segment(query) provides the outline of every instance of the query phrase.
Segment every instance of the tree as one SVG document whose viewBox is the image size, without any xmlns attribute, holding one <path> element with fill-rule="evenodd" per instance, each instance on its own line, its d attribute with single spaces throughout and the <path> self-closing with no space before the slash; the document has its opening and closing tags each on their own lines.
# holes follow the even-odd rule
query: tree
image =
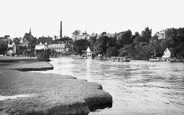
<svg viewBox="0 0 184 115">
<path fill-rule="evenodd" d="M 128 31 L 121 32 L 118 34 L 117 39 L 118 44 L 117 44 L 119 49 L 123 47 L 125 46 L 123 45 L 127 45 L 132 43 L 132 39 L 130 38 L 132 38 L 132 34 L 131 30 L 126 30 Z"/>
<path fill-rule="evenodd" d="M 0 54 L 4 54 L 8 48 L 8 45 L 6 44 L 1 44 L 0 47 Z"/>
<path fill-rule="evenodd" d="M 106 32 L 102 32 L 101 35 L 101 36 L 105 36 L 107 33 Z"/>
<path fill-rule="evenodd" d="M 76 30 L 71 34 L 76 35 L 80 35 L 81 31 L 80 30 Z"/>
<path fill-rule="evenodd" d="M 43 50 L 39 55 L 38 53 L 37 59 L 43 61 L 50 61 L 50 59 L 49 59 L 51 54 L 50 51 L 51 50 Z"/>
<path fill-rule="evenodd" d="M 149 48 L 149 44 L 145 42 L 140 42 L 136 44 L 135 47 L 135 55 L 134 59 L 143 60 L 148 60 L 151 56 L 150 49 Z"/>
<path fill-rule="evenodd" d="M 173 28 L 169 28 L 165 31 L 166 39 L 161 43 L 163 44 L 168 48 L 170 48 L 171 52 L 171 56 L 175 57 L 179 57 L 183 56 L 183 47 L 184 43 L 183 45 L 184 39 L 184 28 L 177 28 L 179 29 Z"/>
<path fill-rule="evenodd" d="M 107 48 L 106 52 L 106 56 L 111 57 L 112 56 L 116 56 L 117 54 L 116 47 L 110 47 L 108 48 Z"/>
<path fill-rule="evenodd" d="M 73 50 L 74 54 L 77 54 L 82 55 L 86 49 L 90 46 L 90 42 L 88 40 L 84 39 L 80 39 L 73 42 Z"/>
<path fill-rule="evenodd" d="M 13 43 L 14 41 L 15 45 L 19 45 L 20 43 L 20 39 L 16 37 L 17 38 L 13 38 Z"/>
<path fill-rule="evenodd" d="M 139 35 L 138 35 L 134 38 L 133 43 L 135 44 L 139 42 L 142 42 L 142 37 Z"/>
<path fill-rule="evenodd" d="M 58 38 L 55 34 L 54 36 L 54 40 L 58 39 Z"/>
<path fill-rule="evenodd" d="M 90 49 L 93 51 L 95 43 L 97 40 L 97 36 L 90 36 L 89 43 L 90 41 Z"/>
<path fill-rule="evenodd" d="M 182 42 L 175 48 L 175 52 L 174 52 L 177 58 L 178 57 L 184 57 L 184 42 Z"/>
<path fill-rule="evenodd" d="M 184 28 L 179 28 L 177 31 L 177 36 L 180 42 L 184 42 Z"/>
<path fill-rule="evenodd" d="M 177 30 L 174 28 L 168 28 L 165 32 L 166 39 L 170 37 L 171 36 L 176 36 L 177 34 Z"/>
<path fill-rule="evenodd" d="M 135 49 L 134 44 L 129 44 L 131 45 L 126 45 L 122 48 L 119 50 L 117 51 L 119 51 L 119 55 L 120 57 L 127 56 L 132 59 L 136 58 L 135 57 Z"/>
<path fill-rule="evenodd" d="M 158 37 L 159 36 L 155 35 L 150 39 L 149 46 L 150 52 L 153 57 L 157 57 L 157 53 L 160 48 L 161 50 L 161 47 L 159 43 Z"/>
<path fill-rule="evenodd" d="M 134 43 L 135 38 L 141 35 L 137 32 L 136 31 L 134 35 L 132 35 L 131 39 L 131 43 Z"/>
<path fill-rule="evenodd" d="M 147 29 L 146 27 L 144 31 L 142 31 L 142 37 L 141 35 L 142 39 L 142 42 L 149 42 L 150 38 L 151 40 L 152 35 L 150 34 L 152 34 L 152 30 L 147 27 Z"/>
<path fill-rule="evenodd" d="M 5 54 L 8 48 L 8 43 L 9 39 L 5 36 L 6 37 L 0 37 L 0 54 Z"/>
<path fill-rule="evenodd" d="M 105 55 L 108 44 L 108 41 L 109 37 L 107 36 L 100 36 L 99 38 L 95 43 L 94 48 L 94 52 L 97 54 L 101 54 Z"/>
<path fill-rule="evenodd" d="M 108 42 L 108 46 L 111 47 L 116 47 L 117 45 L 117 37 L 115 36 L 113 37 L 109 37 Z"/>
</svg>

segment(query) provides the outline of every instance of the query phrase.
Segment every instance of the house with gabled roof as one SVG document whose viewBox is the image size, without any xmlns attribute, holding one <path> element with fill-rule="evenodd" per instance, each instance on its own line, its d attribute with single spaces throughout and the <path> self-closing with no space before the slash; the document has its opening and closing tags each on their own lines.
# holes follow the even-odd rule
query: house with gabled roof
<svg viewBox="0 0 184 115">
<path fill-rule="evenodd" d="M 170 58 L 171 54 L 170 50 L 167 48 L 166 48 L 162 57 L 164 59 Z"/>
<path fill-rule="evenodd" d="M 36 38 L 33 37 L 31 33 L 31 29 L 29 32 L 30 33 L 25 33 L 25 34 L 21 42 L 21 45 L 24 46 L 31 47 L 29 46 L 34 46 L 36 43 Z"/>
</svg>

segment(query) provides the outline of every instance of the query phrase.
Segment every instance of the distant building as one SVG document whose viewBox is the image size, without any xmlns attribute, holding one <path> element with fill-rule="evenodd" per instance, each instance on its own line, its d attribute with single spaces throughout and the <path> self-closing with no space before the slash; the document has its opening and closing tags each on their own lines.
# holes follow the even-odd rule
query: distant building
<svg viewBox="0 0 184 115">
<path fill-rule="evenodd" d="M 28 48 L 33 47 L 35 46 L 36 42 L 36 38 L 33 37 L 31 33 L 31 28 L 29 32 L 30 33 L 25 33 L 24 37 L 23 38 L 21 41 L 21 45 L 23 46 L 27 46 Z"/>
<path fill-rule="evenodd" d="M 35 55 L 34 52 L 35 47 L 37 39 L 34 37 L 33 36 L 31 32 L 31 28 L 29 32 L 30 33 L 25 33 L 25 34 L 21 40 L 20 43 L 21 44 L 17 46 L 17 52 L 20 52 L 17 54 L 21 54 L 25 56 L 34 56 Z"/>
<path fill-rule="evenodd" d="M 158 37 L 158 39 L 165 39 L 166 37 L 165 33 L 166 31 L 167 30 L 162 30 L 156 33 L 156 34 Z"/>
<path fill-rule="evenodd" d="M 48 36 L 48 37 L 41 36 L 43 37 L 39 37 L 37 40 L 37 43 L 35 44 L 41 44 L 39 43 L 45 44 L 43 43 L 51 44 L 53 40 L 53 38 Z"/>
<path fill-rule="evenodd" d="M 86 30 L 84 33 L 80 34 L 81 33 L 78 34 L 72 33 L 72 40 L 75 41 L 81 39 L 87 39 L 87 40 L 91 37 L 89 36 L 91 35 L 87 34 Z"/>
<path fill-rule="evenodd" d="M 92 52 L 89 47 L 88 47 L 86 51 L 86 58 L 89 59 L 93 59 L 93 55 Z"/>
<path fill-rule="evenodd" d="M 65 41 L 60 41 L 59 43 L 55 44 L 50 44 L 48 45 L 48 49 L 53 50 L 59 53 L 64 53 L 68 52 L 69 48 L 69 42 Z"/>
<path fill-rule="evenodd" d="M 164 52 L 164 56 L 163 54 L 162 58 L 170 58 L 171 54 L 171 53 L 167 47 L 165 51 Z"/>
<path fill-rule="evenodd" d="M 16 46 L 14 42 L 12 43 L 9 42 L 8 45 L 7 53 L 9 56 L 13 56 L 13 54 L 16 54 Z"/>
<path fill-rule="evenodd" d="M 48 47 L 47 43 L 43 44 L 40 42 L 41 43 L 35 46 L 35 50 L 44 50 L 48 49 Z"/>
<path fill-rule="evenodd" d="M 47 43 L 43 44 L 40 42 L 40 44 L 36 45 L 35 48 L 34 54 L 38 56 L 39 54 L 43 52 L 43 51 L 48 49 L 48 47 Z"/>
</svg>

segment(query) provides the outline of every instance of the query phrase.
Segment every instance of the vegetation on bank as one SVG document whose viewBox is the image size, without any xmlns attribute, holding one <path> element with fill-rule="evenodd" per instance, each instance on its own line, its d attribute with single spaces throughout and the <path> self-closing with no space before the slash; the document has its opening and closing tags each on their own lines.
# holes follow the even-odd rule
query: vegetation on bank
<svg viewBox="0 0 184 115">
<path fill-rule="evenodd" d="M 171 52 L 171 57 L 175 57 L 180 58 L 184 56 L 184 28 L 180 28 L 176 29 L 177 28 L 172 28 L 166 29 L 165 34 L 165 38 L 163 39 L 158 39 L 158 37 L 156 34 L 152 36 L 152 30 L 147 27 L 143 30 L 141 34 L 137 32 L 134 33 L 136 34 L 132 34 L 131 30 L 124 31 L 116 34 L 114 36 L 110 36 L 105 32 L 104 32 L 99 36 L 91 36 L 89 40 L 85 39 L 82 39 L 74 41 L 73 46 L 73 53 L 81 55 L 87 48 L 88 46 L 94 53 L 94 55 L 101 54 L 104 56 L 109 56 L 107 57 L 116 56 L 127 56 L 132 59 L 145 60 L 146 60 L 153 57 L 161 57 L 163 54 L 166 48 L 168 48 Z"/>
<path fill-rule="evenodd" d="M 42 52 L 37 55 L 37 59 L 43 61 L 50 61 L 50 54 L 51 56 L 50 50 L 42 50 L 44 51 L 40 51 Z"/>
<path fill-rule="evenodd" d="M 146 60 L 153 57 L 161 57 L 163 54 L 166 48 L 168 48 L 169 49 L 171 53 L 171 57 L 183 58 L 184 54 L 184 28 L 169 28 L 165 30 L 165 38 L 163 39 L 157 39 L 160 37 L 156 34 L 152 36 L 152 31 L 151 29 L 147 27 L 140 33 L 136 32 L 133 34 L 131 30 L 128 30 L 113 34 L 112 35 L 105 32 L 103 32 L 99 35 L 97 34 L 93 34 L 88 37 L 90 38 L 84 38 L 77 40 L 73 41 L 72 39 L 68 37 L 64 37 L 61 39 L 56 39 L 48 42 L 51 43 L 55 43 L 55 44 L 66 41 L 69 45 L 67 52 L 63 53 L 59 53 L 54 50 L 50 50 L 49 54 L 50 54 L 51 57 L 55 57 L 74 54 L 81 55 L 85 53 L 88 46 L 92 50 L 94 55 L 96 56 L 99 54 L 109 57 L 114 56 L 118 56 L 122 57 L 126 56 L 132 59 L 145 60 Z M 14 38 L 11 42 L 11 39 L 9 42 L 16 43 L 14 44 L 20 47 L 17 47 L 16 55 L 30 56 L 34 56 L 35 45 L 38 44 L 38 39 L 34 38 L 31 43 L 30 47 L 21 46 L 20 39 L 21 38 Z M 5 53 L 8 49 L 8 45 L 5 38 L 7 38 L 6 36 L 2 38 L 0 38 L 0 54 L 5 54 Z M 38 54 L 38 59 L 43 60 L 47 60 L 49 59 L 42 55 L 48 55 L 44 53 L 39 55 Z M 80 35 L 78 31 L 74 31 L 75 36 L 76 35 Z M 41 59 L 44 58 L 46 59 Z"/>
</svg>

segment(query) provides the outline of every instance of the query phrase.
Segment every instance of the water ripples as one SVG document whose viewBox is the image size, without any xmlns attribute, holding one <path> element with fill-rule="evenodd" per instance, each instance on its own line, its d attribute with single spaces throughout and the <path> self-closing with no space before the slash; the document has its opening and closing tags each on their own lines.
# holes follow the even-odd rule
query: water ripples
<svg viewBox="0 0 184 115">
<path fill-rule="evenodd" d="M 88 81 L 97 82 L 102 84 L 104 91 L 109 92 L 113 97 L 113 107 L 108 109 L 103 109 L 105 110 L 90 113 L 90 115 L 115 115 L 128 114 L 139 115 L 146 114 L 144 115 L 167 114 L 172 114 L 177 115 L 184 114 L 184 110 L 182 109 L 184 106 L 184 63 L 176 63 L 160 62 L 138 61 L 125 62 L 123 63 L 107 61 L 93 60 L 71 59 L 65 59 L 59 58 L 61 59 L 54 59 L 50 62 L 54 65 L 54 69 L 46 72 L 65 74 L 71 75 L 76 77 L 79 79 L 87 79 Z"/>
</svg>

